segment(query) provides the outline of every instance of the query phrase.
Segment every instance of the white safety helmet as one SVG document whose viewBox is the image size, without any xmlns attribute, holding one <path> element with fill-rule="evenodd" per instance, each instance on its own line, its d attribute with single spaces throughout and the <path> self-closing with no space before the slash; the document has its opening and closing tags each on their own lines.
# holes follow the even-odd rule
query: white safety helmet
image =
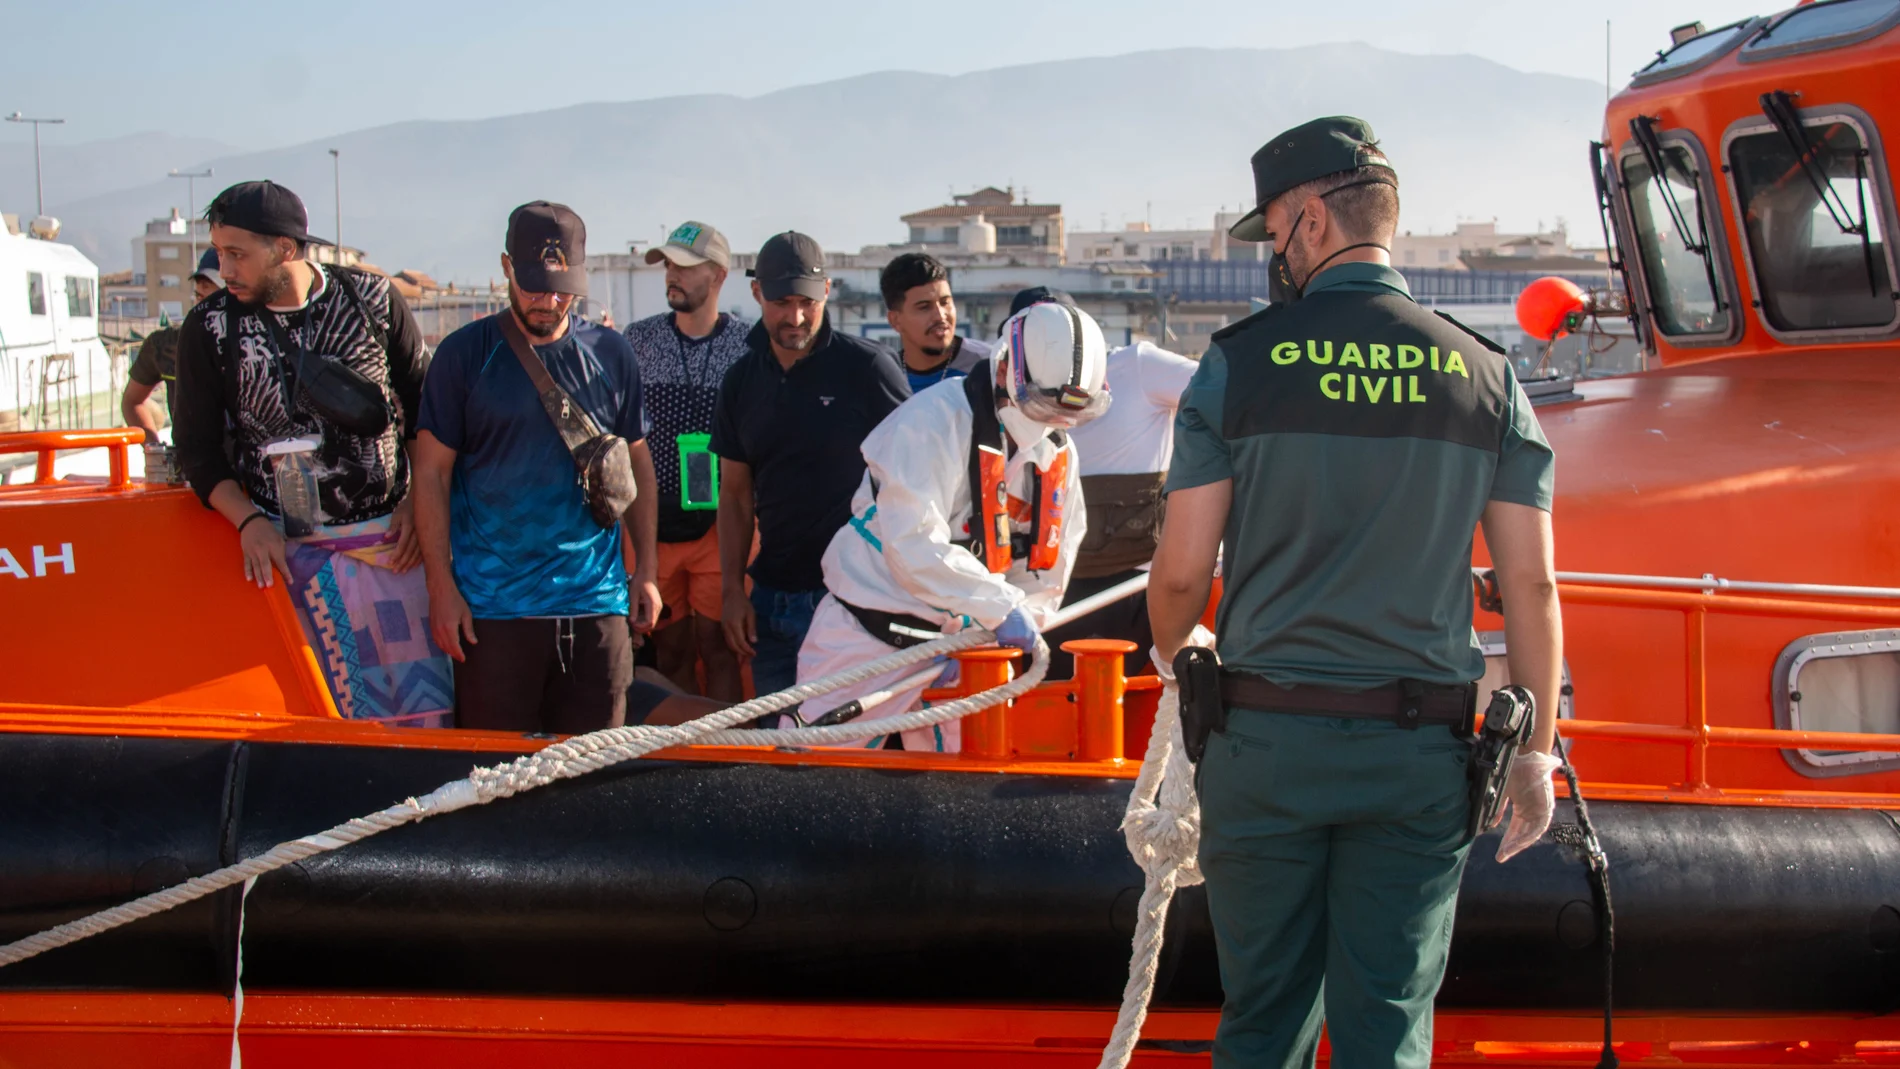
<svg viewBox="0 0 1900 1069">
<path fill-rule="evenodd" d="M 1048 428 L 1072 428 L 1103 415 L 1111 400 L 1105 386 L 1107 347 L 1100 327 L 1088 314 L 1069 304 L 1042 302 L 1023 309 L 1004 324 L 997 360 L 1003 369 L 1004 387 L 1009 400 L 1029 420 Z"/>
</svg>

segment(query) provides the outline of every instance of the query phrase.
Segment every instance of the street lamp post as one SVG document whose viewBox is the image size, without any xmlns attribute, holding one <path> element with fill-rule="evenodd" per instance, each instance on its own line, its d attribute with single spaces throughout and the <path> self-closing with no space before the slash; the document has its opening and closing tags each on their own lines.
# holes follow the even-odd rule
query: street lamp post
<svg viewBox="0 0 1900 1069">
<path fill-rule="evenodd" d="M 45 215 L 39 128 L 41 124 L 65 124 L 64 118 L 30 118 L 17 111 L 6 117 L 8 122 L 23 123 L 32 123 L 34 131 L 36 182 L 37 214 L 41 216 Z"/>
<path fill-rule="evenodd" d="M 335 213 L 336 264 L 341 267 L 343 256 L 343 247 L 341 239 L 341 206 L 340 183 L 340 150 L 333 148 L 328 150 L 333 159 L 333 182 Z"/>
<path fill-rule="evenodd" d="M 176 169 L 170 170 L 168 177 L 185 178 L 188 184 L 188 210 L 186 220 L 190 243 L 190 270 L 196 273 L 198 256 L 195 238 L 196 233 L 195 226 L 196 219 L 195 210 L 195 179 L 199 177 L 212 177 L 215 172 L 212 168 L 208 167 L 201 171 L 183 171 Z"/>
</svg>

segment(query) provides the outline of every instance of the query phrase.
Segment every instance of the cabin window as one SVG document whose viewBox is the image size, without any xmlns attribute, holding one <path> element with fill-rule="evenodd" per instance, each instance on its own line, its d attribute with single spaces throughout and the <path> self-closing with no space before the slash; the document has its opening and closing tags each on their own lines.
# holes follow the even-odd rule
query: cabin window
<svg viewBox="0 0 1900 1069">
<path fill-rule="evenodd" d="M 1900 630 L 1883 630 L 1812 635 L 1785 648 L 1776 666 L 1776 726 L 1794 730 L 1876 734 L 1900 734 Z M 1864 750 L 1783 750 L 1794 770 L 1814 776 L 1859 774 L 1900 765 L 1900 754 Z"/>
<path fill-rule="evenodd" d="M 1642 153 L 1627 156 L 1623 164 L 1624 180 L 1653 324 L 1665 335 L 1728 335 L 1732 324 L 1732 303 L 1720 289 L 1720 276 L 1716 268 L 1718 246 L 1711 238 L 1697 157 L 1679 142 L 1660 145 L 1660 178 Z"/>
<path fill-rule="evenodd" d="M 77 318 L 94 318 L 96 313 L 94 283 L 91 278 L 76 276 L 65 276 L 65 285 L 69 317 Z"/>
<path fill-rule="evenodd" d="M 1743 48 L 1741 59 L 1748 61 L 1842 46 L 1876 36 L 1900 23 L 1900 0 L 1823 0 L 1790 10 L 1752 38 Z"/>
<path fill-rule="evenodd" d="M 1635 75 L 1634 83 L 1639 85 L 1674 77 L 1709 65 L 1729 52 L 1762 23 L 1757 19 L 1746 19 L 1707 31 L 1661 53 Z"/>
<path fill-rule="evenodd" d="M 1777 331 L 1801 331 L 1885 328 L 1896 322 L 1894 287 L 1881 213 L 1882 193 L 1866 140 L 1852 120 L 1838 117 L 1800 123 L 1813 163 L 1805 167 L 1786 133 L 1775 129 L 1753 129 L 1731 138 L 1728 155 L 1763 317 Z"/>
<path fill-rule="evenodd" d="M 26 276 L 28 309 L 29 315 L 42 316 L 47 315 L 47 305 L 45 275 L 37 272 L 28 272 Z"/>
</svg>

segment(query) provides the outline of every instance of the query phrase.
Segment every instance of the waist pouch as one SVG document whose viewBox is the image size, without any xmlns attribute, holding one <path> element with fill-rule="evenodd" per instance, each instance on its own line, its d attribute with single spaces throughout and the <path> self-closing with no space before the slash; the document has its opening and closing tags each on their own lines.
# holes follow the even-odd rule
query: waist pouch
<svg viewBox="0 0 1900 1069">
<path fill-rule="evenodd" d="M 637 492 L 625 439 L 601 431 L 586 411 L 555 383 L 538 354 L 531 348 L 510 311 L 496 314 L 499 329 L 536 387 L 543 406 L 572 455 L 591 516 L 603 529 L 615 526 L 633 503 Z"/>
<path fill-rule="evenodd" d="M 321 419 L 355 437 L 379 438 L 393 423 L 393 412 L 381 386 L 336 358 L 312 354 L 302 345 L 296 347 L 295 368 L 297 390 Z M 386 358 L 389 344 L 346 272 L 339 270 L 328 273 L 355 304 Z M 258 313 L 279 351 L 288 358 L 293 350 L 276 316 L 266 307 Z M 291 398 L 284 397 L 287 415 L 292 409 Z M 235 333 L 227 329 L 227 339 Z"/>
<path fill-rule="evenodd" d="M 873 637 L 898 649 L 905 649 L 944 637 L 940 628 L 931 622 L 912 615 L 886 612 L 859 607 L 840 599 L 836 599 Z"/>
<path fill-rule="evenodd" d="M 1151 562 L 1157 547 L 1165 510 L 1164 473 L 1139 473 L 1083 476 L 1080 481 L 1088 526 L 1072 574 L 1073 579 L 1100 578 L 1125 572 Z"/>
<path fill-rule="evenodd" d="M 299 387 L 309 405 L 322 419 L 354 436 L 372 438 L 380 437 L 391 424 L 391 412 L 381 388 L 360 373 L 335 359 L 300 354 L 297 374 Z"/>
</svg>

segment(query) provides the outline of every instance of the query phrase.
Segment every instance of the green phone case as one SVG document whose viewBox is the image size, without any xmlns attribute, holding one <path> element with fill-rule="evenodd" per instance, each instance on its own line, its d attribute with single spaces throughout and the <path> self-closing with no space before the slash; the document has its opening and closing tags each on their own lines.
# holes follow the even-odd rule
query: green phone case
<svg viewBox="0 0 1900 1069">
<path fill-rule="evenodd" d="M 678 444 L 681 506 L 686 511 L 716 510 L 719 496 L 719 471 L 718 458 L 709 451 L 710 435 L 703 433 L 679 435 L 676 440 Z"/>
</svg>

